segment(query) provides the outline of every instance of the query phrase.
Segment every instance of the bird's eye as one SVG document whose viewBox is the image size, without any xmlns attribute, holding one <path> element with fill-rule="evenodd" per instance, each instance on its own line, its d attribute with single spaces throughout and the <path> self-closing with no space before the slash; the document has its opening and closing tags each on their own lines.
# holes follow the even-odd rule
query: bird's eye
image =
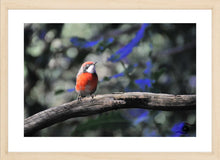
<svg viewBox="0 0 220 160">
<path fill-rule="evenodd" d="M 88 63 L 85 68 L 88 69 L 89 67 Z"/>
</svg>

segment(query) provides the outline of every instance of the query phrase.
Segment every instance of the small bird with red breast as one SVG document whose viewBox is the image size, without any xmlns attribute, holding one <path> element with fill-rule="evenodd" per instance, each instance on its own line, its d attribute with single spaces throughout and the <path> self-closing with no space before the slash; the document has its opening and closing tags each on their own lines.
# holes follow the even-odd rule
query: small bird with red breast
<svg viewBox="0 0 220 160">
<path fill-rule="evenodd" d="M 98 81 L 98 77 L 96 73 L 95 66 L 97 62 L 88 61 L 84 63 L 83 63 L 77 75 L 76 80 L 76 84 L 75 88 L 78 94 L 78 101 L 81 101 L 81 98 L 86 96 L 89 95 L 93 98 L 95 96 L 91 95 L 96 91 Z"/>
</svg>

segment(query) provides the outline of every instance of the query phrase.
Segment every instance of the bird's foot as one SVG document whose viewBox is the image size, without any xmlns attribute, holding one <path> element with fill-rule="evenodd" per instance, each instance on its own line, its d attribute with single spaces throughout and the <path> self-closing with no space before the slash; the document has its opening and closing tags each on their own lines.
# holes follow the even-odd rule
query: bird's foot
<svg viewBox="0 0 220 160">
<path fill-rule="evenodd" d="M 78 103 L 82 102 L 82 96 L 80 94 L 77 98 Z"/>
<path fill-rule="evenodd" d="M 91 98 L 92 98 L 90 102 L 94 102 L 94 99 L 95 95 L 93 94 L 91 94 Z"/>
</svg>

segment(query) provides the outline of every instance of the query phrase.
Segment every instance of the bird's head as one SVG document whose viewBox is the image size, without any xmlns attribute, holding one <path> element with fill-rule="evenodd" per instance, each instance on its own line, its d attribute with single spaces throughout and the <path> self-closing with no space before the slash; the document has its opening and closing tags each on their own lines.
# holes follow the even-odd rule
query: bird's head
<svg viewBox="0 0 220 160">
<path fill-rule="evenodd" d="M 96 73 L 95 66 L 97 62 L 88 61 L 84 63 L 83 63 L 81 67 L 81 68 L 85 74 L 85 72 L 89 73 L 93 73 L 91 74 Z"/>
</svg>

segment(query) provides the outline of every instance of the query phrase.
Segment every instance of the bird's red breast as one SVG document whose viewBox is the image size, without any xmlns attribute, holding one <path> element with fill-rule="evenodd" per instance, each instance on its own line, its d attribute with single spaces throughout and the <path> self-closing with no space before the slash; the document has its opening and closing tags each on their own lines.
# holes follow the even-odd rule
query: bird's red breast
<svg viewBox="0 0 220 160">
<path fill-rule="evenodd" d="M 86 95 L 94 93 L 96 89 L 98 81 L 98 78 L 96 73 L 89 73 L 85 72 L 87 73 L 80 73 L 82 74 L 78 75 L 76 85 L 76 91 L 82 95 L 82 96 L 86 96 Z"/>
</svg>

